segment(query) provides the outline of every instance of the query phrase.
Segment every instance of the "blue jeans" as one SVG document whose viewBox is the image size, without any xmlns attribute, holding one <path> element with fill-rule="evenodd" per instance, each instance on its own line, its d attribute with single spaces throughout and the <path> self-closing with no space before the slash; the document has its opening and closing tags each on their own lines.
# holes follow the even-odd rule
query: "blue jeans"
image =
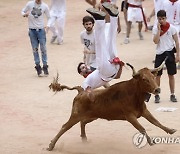
<svg viewBox="0 0 180 154">
<path fill-rule="evenodd" d="M 40 47 L 42 60 L 43 65 L 47 65 L 47 57 L 46 42 L 46 33 L 44 29 L 29 29 L 29 35 L 31 43 L 31 44 L 33 51 L 34 60 L 36 65 L 40 65 L 40 59 L 38 50 L 39 46 L 40 43 Z"/>
</svg>

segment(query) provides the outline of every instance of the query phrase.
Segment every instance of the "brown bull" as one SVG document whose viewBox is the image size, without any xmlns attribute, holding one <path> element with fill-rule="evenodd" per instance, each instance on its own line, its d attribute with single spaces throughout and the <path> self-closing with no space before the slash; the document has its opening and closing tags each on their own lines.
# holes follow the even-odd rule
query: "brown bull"
<svg viewBox="0 0 180 154">
<path fill-rule="evenodd" d="M 73 126 L 79 122 L 81 123 L 81 136 L 83 140 L 87 140 L 85 129 L 85 125 L 90 122 L 99 118 L 103 119 L 112 120 L 126 120 L 132 124 L 139 132 L 145 135 L 149 144 L 151 145 L 155 144 L 151 140 L 143 126 L 137 121 L 137 118 L 142 117 L 146 118 L 150 122 L 156 126 L 162 129 L 167 133 L 172 134 L 177 131 L 175 129 L 171 129 L 162 125 L 158 120 L 156 120 L 146 107 L 145 100 L 148 93 L 154 93 L 159 91 L 158 87 L 155 80 L 155 73 L 162 68 L 162 64 L 158 69 L 150 70 L 147 68 L 140 69 L 137 73 L 131 65 L 130 66 L 133 70 L 133 78 L 127 81 L 120 82 L 113 85 L 106 89 L 94 90 L 93 93 L 94 97 L 94 101 L 90 100 L 86 92 L 79 86 L 71 88 L 58 84 L 57 79 L 54 79 L 54 81 L 49 87 L 55 91 L 59 91 L 65 89 L 73 90 L 74 89 L 78 90 L 78 95 L 74 98 L 71 115 L 68 121 L 62 127 L 60 131 L 51 142 L 47 150 L 51 151 L 54 147 L 58 139 L 68 130 Z"/>
</svg>

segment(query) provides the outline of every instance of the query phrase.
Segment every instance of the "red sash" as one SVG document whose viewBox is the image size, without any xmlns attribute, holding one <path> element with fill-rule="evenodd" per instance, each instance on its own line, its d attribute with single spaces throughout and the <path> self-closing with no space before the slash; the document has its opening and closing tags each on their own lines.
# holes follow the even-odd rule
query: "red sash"
<svg viewBox="0 0 180 154">
<path fill-rule="evenodd" d="M 139 8 L 141 9 L 142 13 L 145 26 L 145 31 L 149 30 L 148 29 L 148 28 L 145 15 L 143 10 L 142 5 L 136 5 L 128 3 L 128 7 Z"/>
<path fill-rule="evenodd" d="M 161 30 L 160 35 L 161 36 L 168 31 L 168 30 L 170 26 L 171 25 L 167 22 L 166 21 L 166 25 L 162 25 L 160 26 Z"/>
</svg>

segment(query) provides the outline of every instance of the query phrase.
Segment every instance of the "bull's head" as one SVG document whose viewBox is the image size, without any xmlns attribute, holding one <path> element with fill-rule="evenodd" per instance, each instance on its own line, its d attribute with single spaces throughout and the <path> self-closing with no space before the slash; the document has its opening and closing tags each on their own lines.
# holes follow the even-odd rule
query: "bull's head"
<svg viewBox="0 0 180 154">
<path fill-rule="evenodd" d="M 146 92 L 153 93 L 155 94 L 160 93 L 160 89 L 157 84 L 156 79 L 155 79 L 158 72 L 159 71 L 162 69 L 165 63 L 165 60 L 159 67 L 151 70 L 147 68 L 144 68 L 140 70 L 137 73 L 135 70 L 133 66 L 127 63 L 128 67 L 129 65 L 133 71 L 133 76 L 132 74 L 133 78 L 134 78 L 139 80 L 140 86 L 139 88 L 144 88 L 142 89 Z"/>
</svg>

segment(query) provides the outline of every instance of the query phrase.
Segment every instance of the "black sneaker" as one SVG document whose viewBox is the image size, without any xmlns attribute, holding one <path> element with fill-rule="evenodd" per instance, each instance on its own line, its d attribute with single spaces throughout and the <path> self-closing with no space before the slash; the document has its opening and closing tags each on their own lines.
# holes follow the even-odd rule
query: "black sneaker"
<svg viewBox="0 0 180 154">
<path fill-rule="evenodd" d="M 44 75 L 49 75 L 48 69 L 48 65 L 43 65 L 43 69 Z"/>
<path fill-rule="evenodd" d="M 107 2 L 104 2 L 102 5 L 106 11 L 107 11 L 110 16 L 112 16 L 117 17 L 119 13 L 118 9 L 114 7 L 111 3 Z"/>
<path fill-rule="evenodd" d="M 155 95 L 155 103 L 160 103 L 160 96 L 159 95 Z"/>
<path fill-rule="evenodd" d="M 94 18 L 96 20 L 104 20 L 106 15 L 106 13 L 102 11 L 97 10 L 99 9 L 92 8 L 90 8 L 86 10 L 87 12 L 91 14 Z"/>
<path fill-rule="evenodd" d="M 176 95 L 171 94 L 173 95 L 170 95 L 170 101 L 173 102 L 177 102 L 177 100 L 175 96 Z"/>
<path fill-rule="evenodd" d="M 151 95 L 150 93 L 145 93 L 145 102 L 149 102 Z"/>
<path fill-rule="evenodd" d="M 42 69 L 40 65 L 36 65 L 35 68 L 37 72 L 37 74 L 39 77 L 42 76 Z"/>
</svg>

